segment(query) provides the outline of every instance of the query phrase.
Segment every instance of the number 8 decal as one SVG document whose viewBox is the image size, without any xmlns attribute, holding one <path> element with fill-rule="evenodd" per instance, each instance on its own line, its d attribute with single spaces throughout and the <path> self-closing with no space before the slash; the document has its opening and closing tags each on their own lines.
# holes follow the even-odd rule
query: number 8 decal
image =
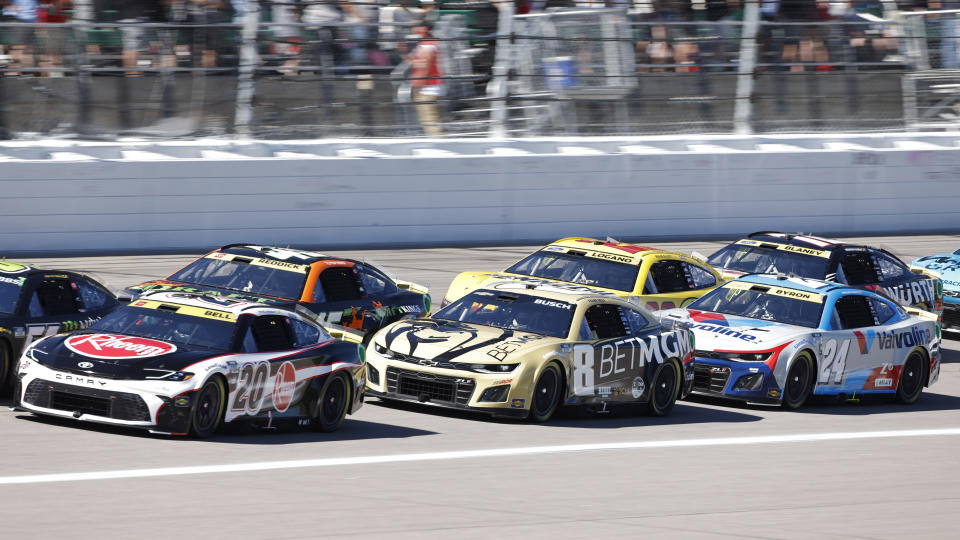
<svg viewBox="0 0 960 540">
<path fill-rule="evenodd" d="M 586 345 L 575 345 L 573 348 L 573 363 L 574 395 L 584 396 L 582 395 L 590 396 L 594 395 L 594 350 L 592 346 Z"/>
</svg>

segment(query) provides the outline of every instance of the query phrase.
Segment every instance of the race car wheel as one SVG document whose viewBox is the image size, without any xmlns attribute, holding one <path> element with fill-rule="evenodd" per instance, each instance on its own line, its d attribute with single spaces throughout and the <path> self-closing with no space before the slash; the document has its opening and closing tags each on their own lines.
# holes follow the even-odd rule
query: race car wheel
<svg viewBox="0 0 960 540">
<path fill-rule="evenodd" d="M 342 375 L 333 375 L 325 383 L 318 399 L 315 426 L 318 431 L 325 432 L 334 432 L 342 426 L 347 412 L 350 395 L 348 384 Z"/>
<path fill-rule="evenodd" d="M 0 341 L 0 394 L 5 393 L 6 389 L 12 385 L 10 383 L 15 375 L 14 371 L 12 354 L 9 351 L 9 349 L 5 342 Z"/>
<path fill-rule="evenodd" d="M 789 409 L 796 409 L 803 405 L 811 393 L 814 379 L 813 375 L 814 371 L 812 358 L 808 352 L 802 352 L 796 358 L 788 371 L 782 399 L 782 406 Z"/>
<path fill-rule="evenodd" d="M 922 392 L 924 384 L 923 378 L 924 374 L 924 355 L 915 349 L 907 358 L 901 370 L 896 396 L 897 401 L 904 404 L 913 404 L 918 400 Z"/>
<path fill-rule="evenodd" d="M 550 419 L 558 407 L 560 402 L 561 378 L 559 370 L 555 364 L 551 364 L 546 367 L 537 380 L 535 384 L 529 412 L 528 419 L 535 422 L 544 422 Z"/>
<path fill-rule="evenodd" d="M 225 405 L 225 393 L 222 378 L 214 376 L 207 380 L 197 393 L 191 416 L 190 434 L 199 438 L 206 438 L 212 435 L 220 425 L 223 416 Z"/>
<path fill-rule="evenodd" d="M 650 415 L 661 417 L 669 413 L 672 409 L 676 401 L 678 393 L 680 379 L 676 362 L 669 361 L 660 365 L 654 375 L 651 385 L 651 392 L 648 410 Z"/>
</svg>

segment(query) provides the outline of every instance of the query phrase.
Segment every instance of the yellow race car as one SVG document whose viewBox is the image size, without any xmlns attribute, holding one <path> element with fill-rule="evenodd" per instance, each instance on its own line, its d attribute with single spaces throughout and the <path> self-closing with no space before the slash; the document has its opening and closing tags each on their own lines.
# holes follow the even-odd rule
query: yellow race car
<svg viewBox="0 0 960 540">
<path fill-rule="evenodd" d="M 576 291 L 601 290 L 654 310 L 679 308 L 684 307 L 724 281 L 719 273 L 702 261 L 684 254 L 631 244 L 574 237 L 559 240 L 530 255 L 501 272 L 463 272 L 453 280 L 440 307 L 460 298 L 469 292 L 506 279 L 535 284 L 548 282 Z"/>
<path fill-rule="evenodd" d="M 548 420 L 560 405 L 585 405 L 604 410 L 608 403 L 642 402 L 653 416 L 667 415 L 677 399 L 690 392 L 694 375 L 692 370 L 693 332 L 683 324 L 664 327 L 647 310 L 611 294 L 574 292 L 548 284 L 537 285 L 505 280 L 491 288 L 472 291 L 436 313 L 432 318 L 399 321 L 377 332 L 367 350 L 367 395 L 389 400 L 417 402 L 441 407 L 479 411 L 497 416 L 525 418 L 540 422 Z"/>
</svg>

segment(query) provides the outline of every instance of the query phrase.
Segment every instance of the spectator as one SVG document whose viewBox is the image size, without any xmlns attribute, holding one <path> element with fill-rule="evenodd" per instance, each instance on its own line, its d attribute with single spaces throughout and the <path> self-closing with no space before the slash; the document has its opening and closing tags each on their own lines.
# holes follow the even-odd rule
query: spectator
<svg viewBox="0 0 960 540">
<path fill-rule="evenodd" d="M 814 61 L 815 38 L 816 25 L 795 25 L 785 25 L 783 31 L 785 35 L 781 61 L 790 64 L 790 71 L 805 71 L 805 66 L 796 64 L 797 62 L 810 63 Z M 792 23 L 815 23 L 819 19 L 816 0 L 785 0 L 780 2 L 778 16 L 780 21 Z"/>
<path fill-rule="evenodd" d="M 12 44 L 10 49 L 11 67 L 30 68 L 34 66 L 33 47 L 34 35 L 33 28 L 27 27 L 17 27 L 11 32 L 12 38 Z M 29 23 L 36 22 L 37 4 L 36 0 L 3 0 L 3 21 L 10 22 Z M 15 76 L 20 74 L 12 71 L 10 75 Z"/>
<path fill-rule="evenodd" d="M 372 0 L 368 0 L 361 3 L 354 0 L 341 0 L 341 7 L 344 14 L 344 22 L 354 24 L 347 27 L 346 32 L 349 42 L 344 45 L 348 52 L 350 64 L 357 65 L 366 65 L 370 62 L 369 51 L 371 42 L 374 37 L 375 28 L 365 24 L 374 22 L 378 19 L 377 7 L 373 4 Z"/>
<path fill-rule="evenodd" d="M 134 70 L 138 67 L 140 52 L 144 50 L 148 42 L 147 30 L 137 23 L 161 22 L 165 20 L 165 9 L 162 0 L 111 0 L 107 2 L 118 14 L 118 22 L 128 25 L 121 27 L 123 46 L 122 60 L 124 68 L 128 68 L 127 76 L 138 76 L 143 74 Z"/>
<path fill-rule="evenodd" d="M 38 43 L 42 48 L 42 53 L 39 58 L 38 67 L 63 68 L 63 57 L 67 41 L 65 36 L 68 29 L 51 27 L 38 30 Z M 39 5 L 37 12 L 37 22 L 44 23 L 68 23 L 67 11 L 71 8 L 69 0 L 43 0 Z M 50 71 L 47 76 L 60 77 L 64 76 L 64 71 Z"/>
<path fill-rule="evenodd" d="M 271 47 L 273 53 L 282 56 L 282 66 L 288 69 L 279 70 L 284 73 L 295 73 L 296 70 L 289 69 L 299 65 L 298 57 L 301 51 L 302 38 L 300 34 L 300 27 L 282 25 L 272 27 L 273 34 L 277 38 L 277 42 Z M 271 9 L 273 22 L 282 24 L 300 22 L 298 14 L 299 0 L 288 0 L 278 1 L 274 0 Z"/>
<path fill-rule="evenodd" d="M 225 30 L 215 26 L 231 20 L 233 16 L 231 4 L 225 0 L 188 0 L 187 9 L 187 21 L 200 25 L 201 39 L 195 39 L 192 46 L 200 50 L 201 66 L 207 68 L 217 67 L 217 52 L 224 47 Z"/>
<path fill-rule="evenodd" d="M 409 60 L 412 67 L 411 72 L 411 82 L 413 89 L 413 99 L 419 121 L 426 134 L 431 137 L 439 137 L 442 133 L 440 107 L 438 102 L 439 98 L 445 95 L 445 89 L 440 68 L 439 49 L 437 42 L 431 38 L 431 30 L 429 22 L 415 28 L 415 34 L 420 40 L 410 55 Z"/>
<path fill-rule="evenodd" d="M 399 0 L 394 4 L 380 8 L 379 13 L 379 22 L 380 48 L 393 55 L 392 63 L 396 64 L 400 59 L 397 51 L 398 41 L 409 32 L 410 26 L 398 26 L 389 23 L 415 23 L 423 21 L 426 11 L 421 8 L 418 0 Z"/>
</svg>

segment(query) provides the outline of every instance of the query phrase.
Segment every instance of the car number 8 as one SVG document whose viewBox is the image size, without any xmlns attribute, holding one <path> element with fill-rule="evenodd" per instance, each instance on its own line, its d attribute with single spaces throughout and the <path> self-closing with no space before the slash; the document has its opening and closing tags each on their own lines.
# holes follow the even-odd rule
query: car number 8
<svg viewBox="0 0 960 540">
<path fill-rule="evenodd" d="M 584 345 L 575 345 L 573 349 L 574 387 L 574 395 L 594 395 L 594 351 L 593 347 Z"/>
</svg>

